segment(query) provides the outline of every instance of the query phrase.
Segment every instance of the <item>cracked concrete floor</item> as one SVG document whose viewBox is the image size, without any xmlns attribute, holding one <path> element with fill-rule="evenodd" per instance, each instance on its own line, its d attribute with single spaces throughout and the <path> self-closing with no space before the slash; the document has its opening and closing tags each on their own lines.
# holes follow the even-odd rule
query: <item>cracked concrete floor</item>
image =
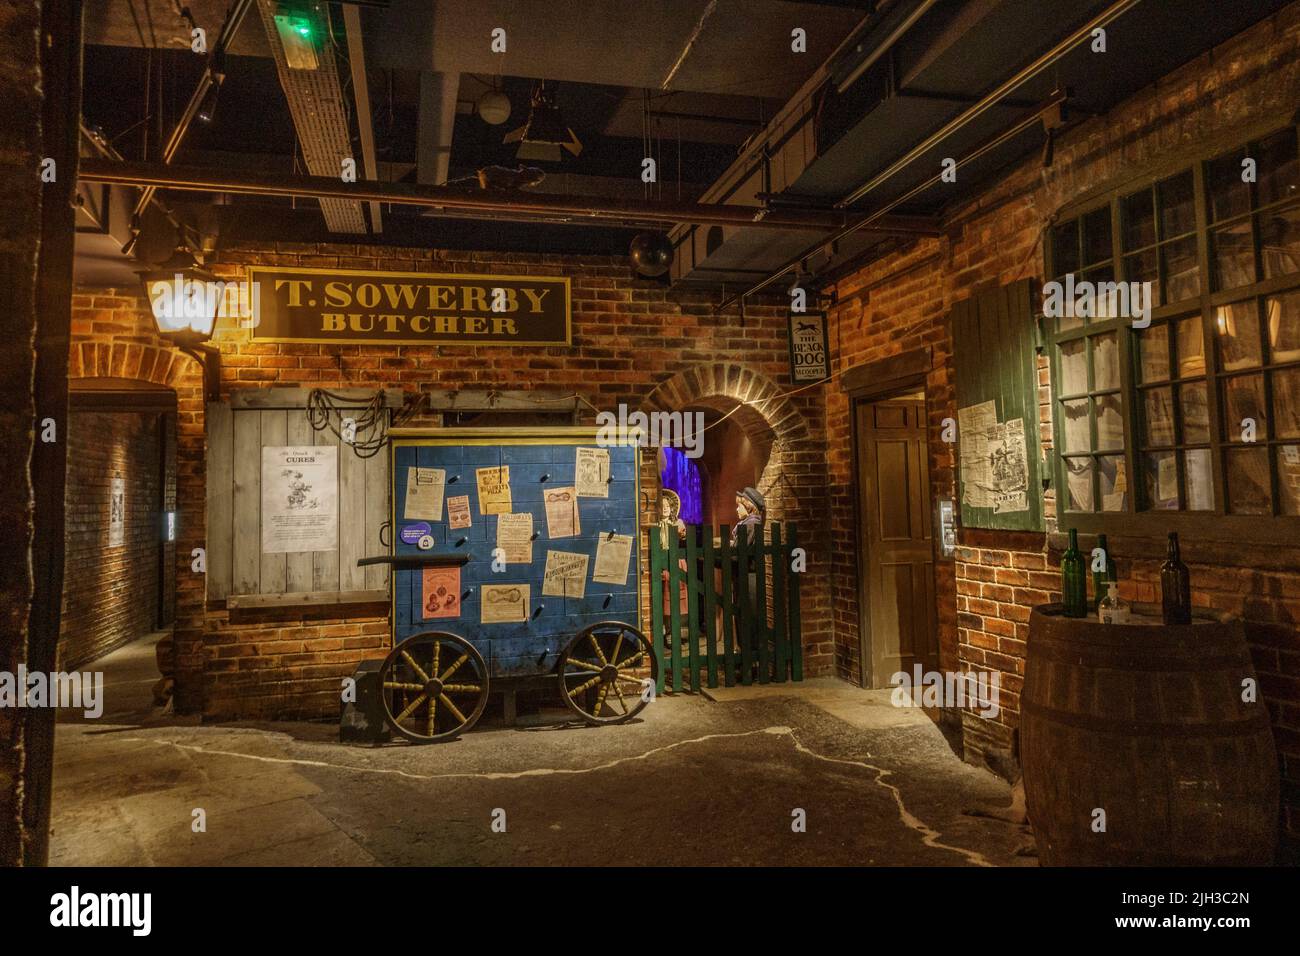
<svg viewBox="0 0 1300 956">
<path fill-rule="evenodd" d="M 1035 865 L 1035 859 L 1015 854 L 1030 838 L 1019 826 L 963 814 L 965 807 L 1006 807 L 1010 788 L 994 775 L 962 763 L 923 713 L 889 707 L 886 695 L 826 679 L 788 687 L 716 691 L 717 701 L 694 695 L 662 697 L 631 724 L 593 729 L 556 722 L 528 728 L 483 727 L 449 744 L 419 747 L 399 743 L 373 748 L 340 745 L 335 726 L 311 723 L 200 724 L 149 713 L 153 644 L 141 640 L 92 666 L 105 672 L 106 713 L 96 721 L 62 714 L 57 734 L 51 865 Z M 793 810 L 806 812 L 806 832 L 792 832 Z M 492 831 L 495 810 L 505 811 L 506 832 Z M 206 832 L 193 832 L 194 810 L 205 812 Z"/>
</svg>

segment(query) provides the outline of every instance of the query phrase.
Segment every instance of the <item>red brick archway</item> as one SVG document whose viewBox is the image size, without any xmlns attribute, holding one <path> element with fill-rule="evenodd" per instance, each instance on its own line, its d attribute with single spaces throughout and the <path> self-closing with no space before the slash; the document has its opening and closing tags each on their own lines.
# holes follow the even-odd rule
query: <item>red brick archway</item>
<svg viewBox="0 0 1300 956">
<path fill-rule="evenodd" d="M 753 440 L 771 447 L 758 487 L 767 500 L 767 519 L 798 523 L 799 542 L 807 552 L 808 568 L 801 593 L 805 675 L 816 676 L 834 673 L 834 648 L 830 609 L 829 572 L 833 559 L 823 544 L 830 539 L 824 467 L 825 446 L 820 424 L 821 397 L 815 389 L 788 395 L 766 375 L 736 363 L 710 363 L 683 370 L 655 387 L 642 402 L 643 411 L 676 411 L 700 405 L 725 413 Z M 643 487 L 657 489 L 659 482 L 652 455 L 643 462 Z"/>
<path fill-rule="evenodd" d="M 205 418 L 202 365 L 194 359 L 174 349 L 157 335 L 148 301 L 139 292 L 108 289 L 84 289 L 73 295 L 73 327 L 68 359 L 69 382 L 91 379 L 124 379 L 170 388 L 177 396 L 176 448 L 178 532 L 175 553 L 175 609 L 171 668 L 175 679 L 174 705 L 177 712 L 192 713 L 202 710 L 205 577 L 193 571 L 193 552 L 206 546 Z"/>
</svg>

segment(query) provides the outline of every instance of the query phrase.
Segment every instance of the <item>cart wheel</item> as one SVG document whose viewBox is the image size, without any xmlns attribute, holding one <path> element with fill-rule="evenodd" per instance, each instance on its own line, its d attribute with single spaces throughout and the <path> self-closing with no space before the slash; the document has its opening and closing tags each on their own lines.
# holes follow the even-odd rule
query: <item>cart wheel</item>
<svg viewBox="0 0 1300 956">
<path fill-rule="evenodd" d="M 639 713 L 650 700 L 649 688 L 653 688 L 658 676 L 658 662 L 649 640 L 635 628 L 622 622 L 611 621 L 594 624 L 581 631 L 569 644 L 561 655 L 557 666 L 562 696 L 568 707 L 589 724 L 596 725 L 621 723 Z"/>
<path fill-rule="evenodd" d="M 488 693 L 488 671 L 480 652 L 465 639 L 447 632 L 424 632 L 401 641 L 385 659 L 380 672 L 385 718 L 395 733 L 416 744 L 451 740 L 474 726 L 485 707 Z"/>
</svg>

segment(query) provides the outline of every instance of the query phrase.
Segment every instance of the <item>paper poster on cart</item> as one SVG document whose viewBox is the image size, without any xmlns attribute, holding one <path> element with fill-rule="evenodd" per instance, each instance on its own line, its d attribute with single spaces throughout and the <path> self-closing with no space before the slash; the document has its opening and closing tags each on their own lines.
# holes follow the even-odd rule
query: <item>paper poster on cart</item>
<svg viewBox="0 0 1300 956">
<path fill-rule="evenodd" d="M 480 589 L 481 623 L 519 623 L 527 621 L 529 613 L 530 584 L 526 583 L 483 585 Z"/>
<path fill-rule="evenodd" d="M 554 488 L 545 492 L 544 498 L 548 531 L 548 538 L 553 539 L 572 537 L 580 534 L 580 525 L 576 487 Z"/>
<path fill-rule="evenodd" d="M 576 450 L 575 478 L 576 492 L 578 496 L 608 498 L 609 494 L 608 480 L 610 475 L 610 458 L 608 448 L 585 448 L 581 447 Z"/>
<path fill-rule="evenodd" d="M 468 495 L 450 497 L 446 499 L 448 523 L 450 529 L 463 529 L 472 527 L 472 522 L 469 499 Z"/>
<path fill-rule="evenodd" d="M 423 519 L 433 521 L 441 521 L 447 472 L 443 469 L 412 467 L 407 469 L 407 482 L 404 512 L 404 520 L 414 520 Z"/>
<path fill-rule="evenodd" d="M 458 618 L 460 614 L 460 567 L 431 567 L 423 569 L 422 582 L 422 615 L 425 619 L 448 618 Z"/>
<path fill-rule="evenodd" d="M 585 587 L 589 558 L 588 554 L 548 550 L 545 567 L 542 592 L 543 596 L 552 596 L 576 598 L 580 599 L 585 596 Z"/>
<path fill-rule="evenodd" d="M 276 553 L 336 550 L 338 546 L 338 448 L 329 446 L 278 446 L 262 448 L 261 491 L 261 548 L 263 553 Z"/>
<path fill-rule="evenodd" d="M 476 472 L 480 514 L 491 514 L 504 514 L 512 511 L 509 465 L 500 467 L 478 468 Z"/>
<path fill-rule="evenodd" d="M 109 536 L 108 547 L 120 547 L 124 545 L 125 531 L 125 479 L 120 476 L 115 476 L 111 479 L 110 488 L 110 505 Z"/>
<path fill-rule="evenodd" d="M 496 545 L 504 554 L 504 559 L 507 565 L 528 564 L 532 562 L 533 516 L 530 512 L 499 514 L 497 521 L 497 540 Z"/>
<path fill-rule="evenodd" d="M 633 541 L 633 536 L 603 533 L 599 536 L 592 580 L 599 583 L 626 585 Z"/>
</svg>

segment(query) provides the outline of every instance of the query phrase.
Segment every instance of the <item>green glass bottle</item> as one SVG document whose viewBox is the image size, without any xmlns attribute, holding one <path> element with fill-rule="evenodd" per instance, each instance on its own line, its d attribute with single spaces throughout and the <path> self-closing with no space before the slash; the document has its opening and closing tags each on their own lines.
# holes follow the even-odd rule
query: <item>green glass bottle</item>
<svg viewBox="0 0 1300 956">
<path fill-rule="evenodd" d="M 1077 529 L 1069 529 L 1069 546 L 1062 556 L 1061 566 L 1063 615 L 1067 617 L 1082 618 L 1088 616 L 1088 609 L 1086 583 L 1086 568 L 1083 556 L 1078 549 Z"/>
<path fill-rule="evenodd" d="M 1117 582 L 1117 571 L 1109 551 L 1106 534 L 1099 534 L 1097 540 L 1097 546 L 1102 552 L 1102 564 L 1099 570 L 1095 558 L 1092 564 L 1093 588 L 1094 593 L 1093 608 L 1097 609 L 1102 599 L 1106 596 L 1109 584 Z"/>
</svg>

